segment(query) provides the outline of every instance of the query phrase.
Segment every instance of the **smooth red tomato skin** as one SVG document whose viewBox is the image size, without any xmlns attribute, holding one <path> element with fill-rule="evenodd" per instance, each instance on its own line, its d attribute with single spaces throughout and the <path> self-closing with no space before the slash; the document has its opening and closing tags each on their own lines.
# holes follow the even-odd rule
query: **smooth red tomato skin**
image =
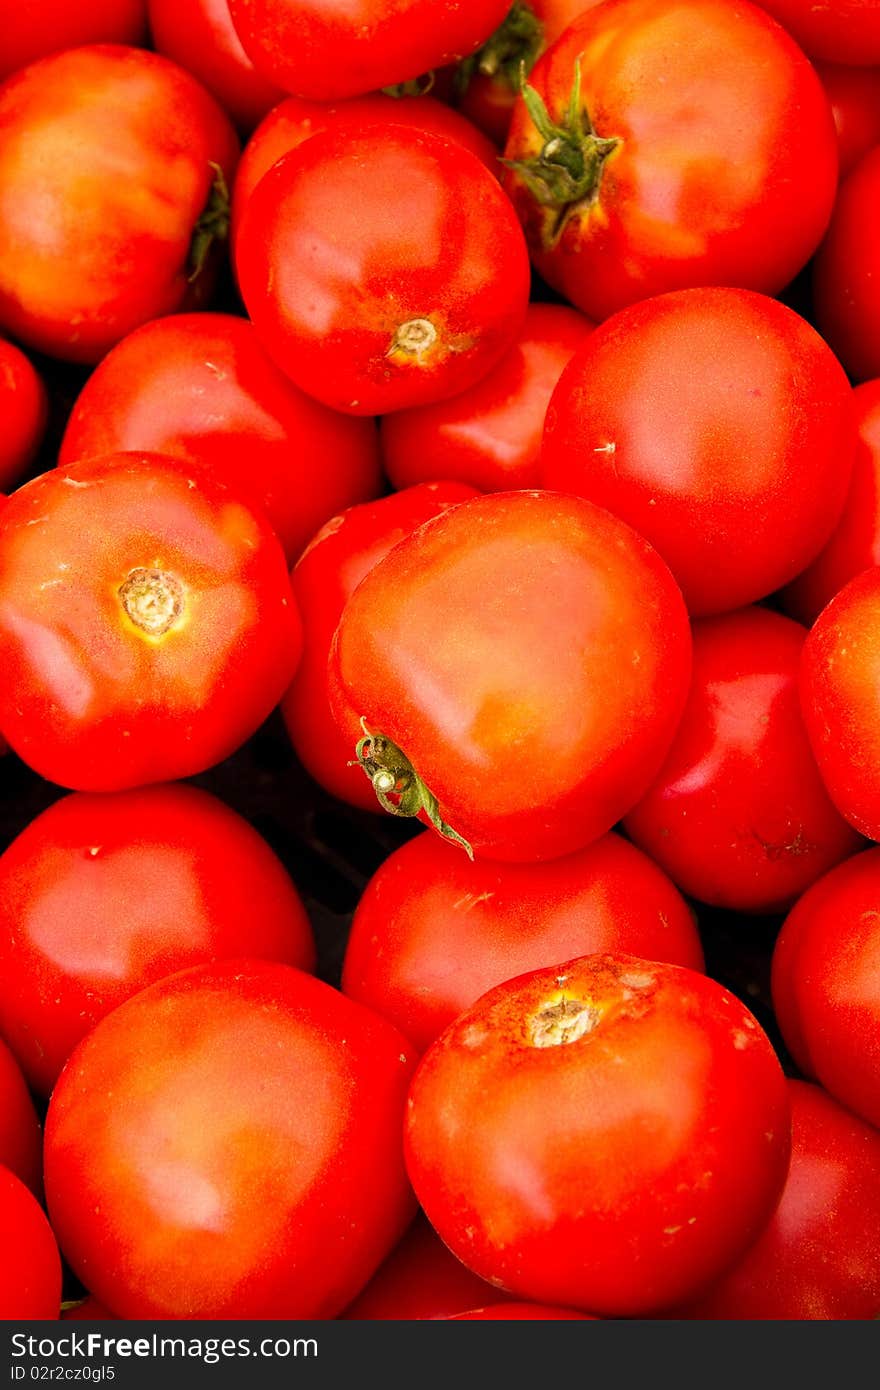
<svg viewBox="0 0 880 1390">
<path fill-rule="evenodd" d="M 733 285 L 776 295 L 806 263 L 820 241 L 830 218 L 837 181 L 836 135 L 829 104 L 813 68 L 788 35 L 754 5 L 716 0 L 608 0 L 584 13 L 537 63 L 528 80 L 544 101 L 554 123 L 562 119 L 568 107 L 577 63 L 581 76 L 581 100 L 600 138 L 620 141 L 604 163 L 597 194 L 576 206 L 559 233 L 557 212 L 538 201 L 517 169 L 508 166 L 505 182 L 525 228 L 535 266 L 549 283 L 596 322 L 638 300 L 688 286 Z M 544 144 L 520 97 L 515 106 L 504 157 L 515 162 L 539 156 Z"/>
<path fill-rule="evenodd" d="M 149 24 L 155 49 L 188 71 L 212 94 L 241 130 L 250 131 L 283 96 L 283 90 L 258 73 L 244 51 L 230 16 L 228 0 L 190 0 L 183 6 L 173 0 L 147 0 Z"/>
<path fill-rule="evenodd" d="M 244 960 L 185 970 L 142 991 L 105 1017 L 74 1052 L 52 1095 L 46 1123 L 46 1191 L 53 1224 L 71 1267 L 123 1318 L 333 1318 L 349 1303 L 405 1229 L 415 1209 L 403 1167 L 400 1136 L 406 1088 L 412 1069 L 408 1044 L 396 1030 L 319 980 L 280 964 Z"/>
<path fill-rule="evenodd" d="M 539 864 L 497 864 L 479 860 L 472 863 L 458 850 L 427 831 L 391 854 L 368 883 L 354 915 L 343 966 L 342 991 L 388 1018 L 423 1052 L 450 1023 L 489 989 L 514 977 L 556 961 L 593 953 L 620 951 L 702 970 L 704 961 L 698 932 L 690 911 L 672 883 L 640 850 L 611 833 L 579 852 Z"/>
<path fill-rule="evenodd" d="M 805 571 L 783 590 L 780 600 L 786 612 L 807 626 L 811 625 L 822 610 L 847 582 L 863 571 L 880 563 L 880 379 L 858 385 L 853 392 L 853 403 L 858 439 L 847 499 L 838 524 L 827 544 Z"/>
<path fill-rule="evenodd" d="M 0 50 L 0 82 L 12 73 L 53 52 L 100 42 L 138 44 L 144 36 L 146 28 L 145 0 L 77 0 L 77 4 L 70 4 L 70 0 L 16 0 L 15 4 L 5 5 L 3 15 L 3 44 Z"/>
<path fill-rule="evenodd" d="M 579 493 L 627 521 L 657 548 L 676 576 L 693 616 L 733 609 L 769 594 L 803 569 L 827 541 L 844 506 L 856 442 L 851 390 L 840 364 L 813 328 L 785 305 L 748 291 L 723 287 L 680 291 L 635 304 L 602 324 L 565 368 L 548 407 L 542 455 L 543 486 Z"/>
<path fill-rule="evenodd" d="M 35 819 L 0 856 L 0 1027 L 37 1091 L 48 1095 L 73 1047 L 109 1011 L 152 982 L 196 963 L 245 955 L 283 962 L 308 971 L 315 967 L 315 945 L 303 903 L 281 862 L 249 824 L 217 799 L 194 787 L 173 785 L 102 795 L 80 793 L 61 799 Z"/>
<path fill-rule="evenodd" d="M 392 6 L 381 0 L 363 0 L 327 6 L 326 0 L 228 0 L 232 19 L 244 46 L 257 68 L 285 89 L 298 96 L 326 102 L 415 79 L 474 50 L 499 26 L 509 7 L 509 0 L 469 0 L 466 6 L 458 0 L 397 0 Z"/>
<path fill-rule="evenodd" d="M 623 523 L 580 499 L 553 493 L 520 491 L 477 498 L 426 524 L 392 550 L 362 581 L 343 610 L 331 659 L 331 688 L 337 701 L 401 748 L 439 803 L 441 817 L 479 853 L 489 858 L 535 860 L 570 853 L 606 832 L 641 794 L 664 757 L 684 705 L 690 668 L 690 632 L 679 590 L 656 553 Z"/>
<path fill-rule="evenodd" d="M 547 406 L 563 369 L 592 332 L 594 326 L 575 311 L 559 304 L 531 303 L 518 338 L 495 368 L 468 390 L 442 402 L 385 416 L 381 422 L 382 450 L 385 469 L 394 487 L 400 488 L 435 479 L 457 478 L 485 492 L 540 486 L 540 451 Z"/>
<path fill-rule="evenodd" d="M 236 246 L 237 273 L 244 302 L 267 351 L 303 390 L 346 414 L 374 414 L 426 403 L 464 391 L 495 365 L 515 339 L 525 315 L 530 283 L 528 257 L 518 221 L 497 182 L 473 154 L 441 136 L 393 125 L 365 130 L 341 125 L 321 140 L 308 140 L 275 163 L 253 191 L 240 226 Z"/>
<path fill-rule="evenodd" d="M 792 1121 L 792 1149 L 790 1170 L 780 1202 L 768 1224 L 741 1262 L 694 1304 L 676 1311 L 676 1317 L 716 1320 L 868 1320 L 877 1318 L 880 1302 L 880 1134 L 839 1105 L 819 1088 L 796 1079 L 788 1082 Z"/>
<path fill-rule="evenodd" d="M 186 463 L 158 455 L 118 454 L 52 470 L 19 489 L 0 511 L 0 658 L 5 673 L 0 696 L 0 727 L 12 748 L 40 775 L 75 790 L 112 791 L 193 775 L 220 761 L 247 739 L 274 708 L 293 675 L 301 646 L 301 629 L 280 544 L 266 521 L 220 484 Z M 149 627 L 158 618 L 169 624 L 164 632 Z"/>
<path fill-rule="evenodd" d="M 812 300 L 816 324 L 854 381 L 859 382 L 880 376 L 880 249 L 872 232 L 880 216 L 880 149 L 874 147 L 855 167 L 841 185 L 828 231 L 814 260 L 812 275 Z"/>
<path fill-rule="evenodd" d="M 329 104 L 289 97 L 282 101 L 267 114 L 244 147 L 237 169 L 232 194 L 230 239 L 234 249 L 240 224 L 253 190 L 262 177 L 281 157 L 311 138 L 341 125 L 394 124 L 431 132 L 456 141 L 468 149 L 499 177 L 501 168 L 497 148 L 469 121 L 444 103 L 429 96 L 393 97 L 381 91 Z"/>
<path fill-rule="evenodd" d="M 453 1315 L 447 1320 L 593 1320 L 590 1315 L 538 1304 L 516 1303 L 511 1301 L 505 1304 L 493 1305 L 468 1312 Z"/>
<path fill-rule="evenodd" d="M 361 580 L 397 543 L 426 521 L 477 495 L 474 489 L 460 482 L 432 482 L 404 489 L 373 502 L 351 507 L 329 521 L 313 538 L 290 575 L 294 596 L 303 620 L 303 653 L 293 680 L 281 703 L 281 714 L 298 757 L 311 776 L 333 796 L 368 811 L 380 811 L 372 785 L 353 761 L 355 748 L 364 732 L 353 709 L 332 707 L 329 662 L 335 632 L 345 605 Z"/>
<path fill-rule="evenodd" d="M 42 379 L 28 357 L 11 343 L 0 340 L 0 409 L 3 421 L 3 431 L 0 437 L 0 487 L 7 491 L 17 486 L 36 455 L 44 436 L 48 417 L 48 396 Z"/>
<path fill-rule="evenodd" d="M 250 323 L 232 315 L 201 312 L 158 319 L 136 330 L 113 348 L 89 377 L 69 417 L 59 456 L 60 464 L 119 451 L 154 451 L 197 463 L 262 509 L 281 541 L 292 564 L 321 525 L 341 509 L 377 495 L 383 486 L 375 422 L 339 415 L 301 392 L 265 354 Z"/>
<path fill-rule="evenodd" d="M 0 1165 L 13 1173 L 37 1196 L 42 1195 L 42 1132 L 40 1123 L 24 1077 L 12 1052 L 4 1040 L 0 1037 Z"/>
<path fill-rule="evenodd" d="M 813 759 L 800 710 L 799 671 L 806 630 L 781 615 L 763 608 L 751 608 L 694 623 L 693 629 L 693 674 L 689 700 L 666 761 L 650 791 L 624 818 L 625 831 L 689 895 L 710 904 L 739 911 L 767 913 L 784 910 L 821 875 L 863 843 L 831 803 Z"/>
<path fill-rule="evenodd" d="M 880 839 L 880 624 L 880 568 L 872 567 L 849 582 L 821 612 L 810 631 L 803 652 L 801 675 L 801 701 L 807 732 L 822 778 L 838 810 L 859 832 L 871 839 Z"/>
<path fill-rule="evenodd" d="M 0 1267 L 0 1321 L 58 1320 L 60 1313 L 62 1275 L 61 1262 L 55 1238 L 43 1210 L 31 1192 L 14 1173 L 0 1166 L 0 1247 L 5 1252 Z"/>
<path fill-rule="evenodd" d="M 444 1245 L 420 1212 L 401 1240 L 357 1297 L 340 1316 L 346 1320 L 426 1320 L 445 1319 L 485 1302 L 506 1297 L 471 1272 Z"/>
<path fill-rule="evenodd" d="M 475 1272 L 519 1298 L 609 1316 L 646 1316 L 672 1301 L 696 1294 L 745 1250 L 767 1220 L 782 1189 L 789 1158 L 789 1112 L 784 1076 L 767 1037 L 744 1006 L 703 974 L 626 955 L 594 955 L 519 977 L 489 992 L 450 1026 L 423 1057 L 410 1088 L 406 1129 L 406 1161 L 417 1197 L 442 1239 Z"/>
<path fill-rule="evenodd" d="M 210 286 L 216 255 L 191 284 L 190 248 L 197 223 L 205 210 L 219 169 L 230 183 L 240 149 L 234 128 L 216 102 L 190 75 L 160 55 L 122 46 L 96 44 L 50 56 L 20 72 L 3 86 L 0 99 L 0 326 L 25 344 L 56 357 L 93 364 L 116 342 L 142 322 L 203 300 Z"/>
<path fill-rule="evenodd" d="M 785 1042 L 802 1071 L 817 1080 L 836 1099 L 876 1127 L 880 1127 L 880 989 L 875 967 L 880 945 L 880 849 L 869 849 L 829 872 L 804 895 L 787 916 L 773 953 L 772 990 L 775 1011 Z"/>
<path fill-rule="evenodd" d="M 760 5 L 778 20 L 791 34 L 811 58 L 847 64 L 867 65 L 880 63 L 880 17 L 875 0 L 825 0 L 821 5 L 809 0 L 756 0 Z"/>
<path fill-rule="evenodd" d="M 838 137 L 839 171 L 841 180 L 851 171 L 863 156 L 880 143 L 880 68 L 858 68 L 842 64 L 816 62 L 815 66 L 830 102 Z"/>
</svg>

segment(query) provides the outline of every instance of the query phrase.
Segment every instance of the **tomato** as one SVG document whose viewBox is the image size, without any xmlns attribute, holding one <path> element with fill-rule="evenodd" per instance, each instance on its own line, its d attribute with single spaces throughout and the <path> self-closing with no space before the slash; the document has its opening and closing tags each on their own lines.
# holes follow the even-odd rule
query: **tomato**
<svg viewBox="0 0 880 1390">
<path fill-rule="evenodd" d="M 404 1171 L 401 1138 L 404 1098 L 412 1067 L 407 1043 L 390 1025 L 307 974 L 273 962 L 237 961 L 186 970 L 142 990 L 105 1017 L 75 1050 L 52 1095 L 46 1122 L 46 1190 L 52 1222 L 68 1262 L 96 1296 L 124 1318 L 332 1318 L 350 1302 L 407 1227 L 414 1208 Z"/>
<path fill-rule="evenodd" d="M 576 312 L 562 305 L 531 303 L 516 340 L 495 368 L 469 389 L 448 400 L 385 416 L 382 422 L 382 449 L 385 469 L 395 488 L 435 479 L 456 477 L 484 491 L 535 487 L 540 484 L 539 459 L 546 408 L 563 369 L 592 332 L 593 325 Z"/>
<path fill-rule="evenodd" d="M 56 802 L 22 831 L 0 858 L 0 1026 L 36 1090 L 48 1095 L 73 1047 L 105 1014 L 143 987 L 179 969 L 204 961 L 243 956 L 279 960 L 309 971 L 315 964 L 315 946 L 304 907 L 282 864 L 248 823 L 209 794 L 188 786 L 169 786 L 103 795 L 79 793 Z"/>
<path fill-rule="evenodd" d="M 353 507 L 327 522 L 301 556 L 290 577 L 295 599 L 303 619 L 303 655 L 281 706 L 282 717 L 300 761 L 313 778 L 333 796 L 369 811 L 380 810 L 374 791 L 354 762 L 354 749 L 364 732 L 354 711 L 334 711 L 331 704 L 328 663 L 335 631 L 346 603 L 362 578 L 400 541 L 427 520 L 476 495 L 475 490 L 457 482 L 420 484 L 372 502 Z"/>
<path fill-rule="evenodd" d="M 822 0 L 821 5 L 812 0 L 755 0 L 784 26 L 811 57 L 844 64 L 867 65 L 880 63 L 880 14 L 875 0 Z"/>
<path fill-rule="evenodd" d="M 789 1158 L 790 1121 L 784 1076 L 768 1039 L 747 1009 L 713 980 L 682 967 L 620 955 L 593 955 L 519 977 L 492 990 L 454 1022 L 423 1056 L 410 1088 L 406 1128 L 406 1161 L 417 1197 L 442 1239 L 473 1270 L 518 1298 L 611 1316 L 643 1316 L 698 1292 L 742 1254 L 767 1221 L 782 1190 Z"/>
<path fill-rule="evenodd" d="M 804 648 L 801 676 L 801 698 L 807 731 L 822 778 L 838 810 L 858 831 L 872 839 L 880 839 L 880 631 L 880 568 L 874 566 L 850 581 L 822 611 L 812 628 Z"/>
<path fill-rule="evenodd" d="M 5 80 L 11 73 L 53 52 L 99 42 L 138 44 L 144 36 L 146 29 L 145 0 L 78 0 L 74 5 L 68 0 L 13 0 L 3 7 L 3 43 L 0 49 L 0 81 Z"/>
<path fill-rule="evenodd" d="M 505 154 L 509 163 L 505 182 L 525 228 L 535 266 L 546 281 L 596 321 L 638 300 L 677 288 L 721 284 L 777 294 L 805 264 L 821 239 L 831 214 L 837 179 L 836 135 L 829 104 L 815 71 L 793 41 L 757 7 L 720 0 L 605 0 L 579 17 L 533 69 L 529 82 L 535 96 L 517 98 Z"/>
<path fill-rule="evenodd" d="M 451 1315 L 450 1320 L 593 1320 L 589 1315 L 537 1304 L 511 1302 L 504 1304 L 497 1304 L 467 1312 Z"/>
<path fill-rule="evenodd" d="M 158 319 L 136 330 L 114 347 L 89 377 L 69 417 L 58 460 L 63 465 L 93 456 L 121 451 L 155 451 L 203 465 L 216 477 L 262 509 L 281 541 L 291 564 L 320 526 L 340 509 L 378 495 L 382 484 L 375 422 L 340 416 L 298 390 L 264 352 L 250 323 L 238 317 L 201 312 Z"/>
<path fill-rule="evenodd" d="M 621 517 L 655 545 L 680 583 L 692 615 L 735 608 L 769 594 L 803 569 L 827 541 L 843 509 L 856 442 L 851 391 L 839 363 L 813 328 L 795 312 L 768 297 L 732 288 L 707 288 L 676 292 L 646 300 L 613 316 L 592 335 L 563 372 L 548 408 L 542 456 L 544 486 L 575 492 Z"/>
<path fill-rule="evenodd" d="M 819 876 L 862 845 L 860 839 L 831 803 L 812 756 L 800 711 L 799 670 L 806 631 L 780 614 L 760 608 L 749 608 L 693 624 L 693 676 L 688 703 L 667 760 L 646 796 L 625 816 L 624 827 L 633 840 L 665 870 L 682 890 L 703 902 L 740 911 L 766 913 L 784 910 Z"/>
<path fill-rule="evenodd" d="M 58 1320 L 60 1312 L 62 1273 L 58 1248 L 45 1214 L 33 1195 L 14 1173 L 0 1166 L 0 1247 L 5 1253 L 0 1265 L 0 1321 Z"/>
<path fill-rule="evenodd" d="M 681 596 L 665 565 L 643 539 L 607 513 L 575 497 L 537 491 L 498 493 L 464 502 L 401 541 L 362 581 L 344 608 L 334 643 L 330 688 L 339 709 L 348 708 L 365 721 L 360 757 L 381 799 L 405 814 L 421 814 L 489 858 L 538 860 L 568 853 L 599 837 L 637 800 L 660 767 L 685 703 L 690 664 L 690 633 Z"/>
<path fill-rule="evenodd" d="M 43 381 L 28 357 L 12 344 L 0 339 L 0 409 L 3 421 L 3 431 L 0 437 L 0 487 L 8 490 L 18 484 L 37 454 L 45 432 L 48 415 L 48 397 Z"/>
<path fill-rule="evenodd" d="M 33 348 L 72 361 L 92 363 L 138 324 L 206 297 L 218 259 L 211 249 L 225 234 L 224 185 L 232 181 L 239 145 L 229 120 L 205 90 L 189 75 L 161 55 L 121 46 L 96 45 L 63 52 L 32 65 L 4 84 L 0 97 L 0 327 Z"/>
<path fill-rule="evenodd" d="M 347 1320 L 424 1320 L 445 1319 L 479 1305 L 489 1299 L 494 1302 L 505 1297 L 468 1270 L 441 1241 L 420 1212 L 405 1235 L 362 1291 L 340 1316 Z"/>
<path fill-rule="evenodd" d="M 235 243 L 237 272 L 244 303 L 268 352 L 303 390 L 337 409 L 356 414 L 375 414 L 445 398 L 470 387 L 505 354 L 523 322 L 529 293 L 529 265 L 523 236 L 511 207 L 495 179 L 473 154 L 441 136 L 393 125 L 364 129 L 341 125 L 320 140 L 308 140 L 273 165 L 251 194 Z"/>
<path fill-rule="evenodd" d="M 13 749 L 41 776 L 77 790 L 115 790 L 188 776 L 219 762 L 249 737 L 274 708 L 294 673 L 302 635 L 281 547 L 267 523 L 219 483 L 182 462 L 158 455 L 121 454 L 102 457 L 48 472 L 18 490 L 0 511 L 0 727 Z"/>
<path fill-rule="evenodd" d="M 241 130 L 250 131 L 283 96 L 283 90 L 257 72 L 244 50 L 230 16 L 228 0 L 188 0 L 183 6 L 175 0 L 147 0 L 149 24 L 155 48 L 192 74 L 216 99 Z"/>
<path fill-rule="evenodd" d="M 283 156 L 317 134 L 342 126 L 386 125 L 390 123 L 443 136 L 462 145 L 481 160 L 492 172 L 500 175 L 499 155 L 495 146 L 468 120 L 442 102 L 427 96 L 393 96 L 378 92 L 329 104 L 289 97 L 269 112 L 245 145 L 237 170 L 232 194 L 230 238 L 234 249 L 240 224 L 253 190 L 266 172 Z"/>
<path fill-rule="evenodd" d="M 348 0 L 342 5 L 321 0 L 229 0 L 230 13 L 243 45 L 257 68 L 286 90 L 298 96 L 327 102 L 418 78 L 432 68 L 453 62 L 475 50 L 501 22 L 511 0 L 426 0 Z"/>
<path fill-rule="evenodd" d="M 805 1074 L 816 1078 L 836 1099 L 876 1127 L 880 1124 L 880 988 L 876 968 L 880 942 L 880 849 L 869 849 L 829 872 L 800 899 L 785 920 L 773 954 L 772 987 L 775 1012 L 788 1048 Z"/>
<path fill-rule="evenodd" d="M 875 148 L 862 158 L 841 185 L 830 226 L 814 261 L 812 279 L 812 293 L 815 318 L 818 326 L 854 380 L 861 381 L 880 376 L 880 253 L 873 230 L 880 212 L 880 148 Z"/>
<path fill-rule="evenodd" d="M 27 1085 L 16 1060 L 6 1043 L 0 1037 L 0 1166 L 11 1171 L 37 1196 L 42 1194 L 42 1130 Z"/>
<path fill-rule="evenodd" d="M 618 951 L 702 970 L 703 954 L 695 923 L 687 906 L 671 882 L 645 855 L 617 835 L 609 834 L 576 853 L 539 864 L 470 863 L 458 850 L 427 831 L 392 853 L 367 884 L 354 915 L 343 965 L 342 991 L 388 1018 L 423 1052 L 456 1017 L 496 984 L 557 961 L 593 953 Z"/>
<path fill-rule="evenodd" d="M 840 173 L 841 178 L 848 174 L 864 155 L 880 142 L 880 68 L 855 68 L 844 64 L 816 63 L 816 68 L 830 102 L 837 132 Z"/>
</svg>

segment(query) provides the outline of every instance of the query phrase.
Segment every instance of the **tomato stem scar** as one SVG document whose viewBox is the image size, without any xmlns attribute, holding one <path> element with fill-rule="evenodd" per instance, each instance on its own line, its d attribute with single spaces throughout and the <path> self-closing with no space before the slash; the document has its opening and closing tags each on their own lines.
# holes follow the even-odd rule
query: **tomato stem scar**
<svg viewBox="0 0 880 1390">
<path fill-rule="evenodd" d="M 117 592 L 126 614 L 138 628 L 150 636 L 162 636 L 180 619 L 184 609 L 184 591 L 180 581 L 171 573 L 154 569 L 138 568 L 131 571 Z"/>
</svg>

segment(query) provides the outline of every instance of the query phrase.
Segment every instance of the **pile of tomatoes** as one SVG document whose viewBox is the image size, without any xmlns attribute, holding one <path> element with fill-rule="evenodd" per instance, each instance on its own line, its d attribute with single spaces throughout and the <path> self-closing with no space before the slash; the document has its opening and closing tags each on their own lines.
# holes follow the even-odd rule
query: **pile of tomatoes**
<svg viewBox="0 0 880 1390">
<path fill-rule="evenodd" d="M 0 726 L 7 797 L 0 893 L 0 1317 L 145 1319 L 867 1319 L 880 1315 L 880 497 L 880 6 L 864 0 L 436 0 L 87 0 L 77 5 L 16 0 L 0 16 Z M 291 824 L 348 827 L 326 862 L 359 881 L 329 928 Z"/>
</svg>

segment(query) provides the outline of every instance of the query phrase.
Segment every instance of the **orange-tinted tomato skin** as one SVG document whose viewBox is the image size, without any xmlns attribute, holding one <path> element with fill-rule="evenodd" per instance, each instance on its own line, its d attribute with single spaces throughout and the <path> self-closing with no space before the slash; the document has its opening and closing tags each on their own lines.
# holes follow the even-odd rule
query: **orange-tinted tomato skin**
<svg viewBox="0 0 880 1390">
<path fill-rule="evenodd" d="M 837 132 L 840 179 L 844 178 L 865 154 L 880 142 L 880 67 L 860 68 L 835 63 L 815 63 L 816 67 L 830 102 Z"/>
<path fill-rule="evenodd" d="M 362 1291 L 341 1315 L 345 1320 L 424 1320 L 445 1319 L 480 1305 L 489 1299 L 505 1297 L 471 1272 L 446 1247 L 420 1212 L 405 1235 Z"/>
<path fill-rule="evenodd" d="M 880 376 L 880 248 L 873 231 L 880 213 L 880 148 L 874 147 L 862 158 L 841 185 L 828 231 L 813 262 L 812 277 L 812 302 L 816 324 L 854 381 L 861 382 Z"/>
<path fill-rule="evenodd" d="M 0 1166 L 0 1244 L 5 1254 L 0 1266 L 0 1321 L 59 1320 L 62 1278 L 61 1260 L 55 1238 L 43 1210 L 31 1192 L 17 1176 Z"/>
<path fill-rule="evenodd" d="M 5 80 L 10 74 L 51 53 L 92 43 L 138 44 L 145 35 L 146 27 L 145 0 L 78 0 L 72 5 L 69 0 L 17 0 L 3 8 L 3 42 L 0 51 L 0 81 Z"/>
<path fill-rule="evenodd" d="M 37 1196 L 42 1195 L 42 1129 L 26 1081 L 12 1052 L 4 1040 L 0 1037 L 0 1165 L 12 1172 Z"/>
<path fill-rule="evenodd" d="M 821 5 L 809 0 L 756 0 L 785 27 L 811 58 L 853 65 L 880 64 L 880 14 L 874 0 L 825 0 Z"/>
<path fill-rule="evenodd" d="M 3 422 L 3 429 L 0 435 L 0 485 L 6 492 L 17 486 L 36 455 L 44 436 L 48 417 L 48 395 L 42 379 L 28 357 L 13 344 L 0 340 L 0 412 Z"/>
</svg>

